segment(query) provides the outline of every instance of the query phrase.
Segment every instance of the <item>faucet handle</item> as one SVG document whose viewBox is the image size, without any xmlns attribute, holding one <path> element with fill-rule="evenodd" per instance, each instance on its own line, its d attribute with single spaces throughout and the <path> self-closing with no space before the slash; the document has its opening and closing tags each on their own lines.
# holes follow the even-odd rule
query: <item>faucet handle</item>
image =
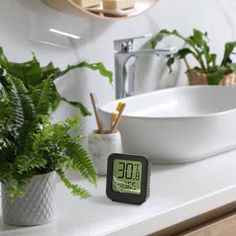
<svg viewBox="0 0 236 236">
<path fill-rule="evenodd" d="M 114 41 L 114 47 L 117 52 L 129 52 L 133 51 L 133 44 L 134 40 L 141 39 L 149 38 L 152 37 L 152 34 L 145 34 L 145 35 L 133 37 L 123 39 L 115 40 Z"/>
</svg>

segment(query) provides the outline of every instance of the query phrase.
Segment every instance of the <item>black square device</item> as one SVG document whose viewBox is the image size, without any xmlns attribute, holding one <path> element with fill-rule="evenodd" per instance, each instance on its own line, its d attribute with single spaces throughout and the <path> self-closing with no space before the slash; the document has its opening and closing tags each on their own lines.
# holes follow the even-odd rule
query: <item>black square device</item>
<svg viewBox="0 0 236 236">
<path fill-rule="evenodd" d="M 106 194 L 111 200 L 116 201 L 137 204 L 141 204 L 146 201 L 149 195 L 150 173 L 150 166 L 149 162 L 147 158 L 143 156 L 126 154 L 118 154 L 114 153 L 109 156 L 108 160 L 107 171 L 107 175 Z"/>
</svg>

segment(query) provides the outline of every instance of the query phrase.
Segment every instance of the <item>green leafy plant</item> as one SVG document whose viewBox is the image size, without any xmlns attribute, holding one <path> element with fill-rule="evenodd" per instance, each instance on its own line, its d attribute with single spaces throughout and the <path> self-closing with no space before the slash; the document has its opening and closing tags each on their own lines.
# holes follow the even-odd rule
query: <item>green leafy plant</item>
<svg viewBox="0 0 236 236">
<path fill-rule="evenodd" d="M 167 63 L 171 72 L 171 68 L 176 59 L 183 59 L 187 66 L 188 67 L 187 72 L 188 73 L 194 70 L 198 71 L 207 75 L 208 84 L 213 85 L 218 85 L 220 81 L 225 77 L 223 76 L 236 71 L 236 63 L 233 63 L 230 57 L 233 51 L 236 46 L 236 42 L 227 42 L 225 45 L 223 58 L 219 64 L 217 64 L 217 55 L 210 51 L 208 35 L 206 32 L 202 32 L 196 29 L 193 30 L 193 34 L 188 37 L 183 37 L 177 30 L 169 31 L 164 29 L 155 35 L 151 40 L 151 44 L 154 49 L 158 43 L 168 36 L 174 36 L 182 40 L 185 46 L 177 51 L 177 53 L 172 57 L 168 59 Z M 198 65 L 193 68 L 190 67 L 186 59 L 189 55 L 193 56 L 197 60 Z"/>
<path fill-rule="evenodd" d="M 105 77 L 112 81 L 112 73 L 106 69 L 102 63 L 93 63 L 83 62 L 73 65 L 68 65 L 65 70 L 61 70 L 53 65 L 52 61 L 46 67 L 41 67 L 35 55 L 32 60 L 22 63 L 9 62 L 0 47 L 0 182 L 6 182 L 11 183 L 8 192 L 12 199 L 20 196 L 24 193 L 24 189 L 34 175 L 55 171 L 66 186 L 74 194 L 84 198 L 88 197 L 89 193 L 83 188 L 70 182 L 65 174 L 64 170 L 75 170 L 92 184 L 96 184 L 96 173 L 92 163 L 88 155 L 79 142 L 83 137 L 82 135 L 71 135 L 76 128 L 80 125 L 80 117 L 76 116 L 59 123 L 52 123 L 50 116 L 62 100 L 80 109 L 82 115 L 87 116 L 91 114 L 88 110 L 81 102 L 69 101 L 61 96 L 58 92 L 54 82 L 58 78 L 64 75 L 71 70 L 84 67 L 98 72 Z"/>
</svg>

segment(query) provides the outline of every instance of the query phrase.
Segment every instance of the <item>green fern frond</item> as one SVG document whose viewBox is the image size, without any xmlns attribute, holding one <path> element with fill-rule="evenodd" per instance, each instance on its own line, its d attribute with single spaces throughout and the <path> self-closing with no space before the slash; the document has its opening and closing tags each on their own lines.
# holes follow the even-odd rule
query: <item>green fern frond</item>
<svg viewBox="0 0 236 236">
<path fill-rule="evenodd" d="M 31 171 L 32 170 L 38 168 L 44 168 L 46 166 L 47 162 L 47 160 L 41 156 L 31 155 L 20 155 L 19 157 L 18 155 L 15 161 L 16 168 L 18 169 L 18 173 L 22 174 L 22 173 Z"/>
<path fill-rule="evenodd" d="M 66 154 L 71 157 L 70 168 L 76 171 L 79 171 L 81 175 L 85 178 L 90 182 L 94 184 L 96 184 L 97 178 L 96 172 L 94 168 L 93 164 L 88 154 L 84 148 L 68 135 L 64 140 L 64 144 L 67 148 L 66 150 Z"/>
<path fill-rule="evenodd" d="M 4 139 L 5 133 L 6 135 L 9 131 L 8 127 L 7 126 L 7 122 L 9 121 L 8 112 L 8 107 L 9 101 L 7 97 L 7 95 L 3 86 L 2 88 L 0 83 L 0 85 L 0 117 L 0 140 Z"/>
<path fill-rule="evenodd" d="M 57 90 L 53 82 L 49 79 L 44 81 L 39 86 L 35 87 L 32 91 L 32 98 L 34 102 L 36 109 L 36 113 L 39 115 L 45 115 L 49 114 L 54 108 L 53 105 L 59 98 Z"/>
<path fill-rule="evenodd" d="M 0 181 L 3 181 L 11 176 L 14 171 L 13 168 L 12 164 L 8 163 L 4 162 L 6 163 L 2 163 L 0 166 Z"/>
<path fill-rule="evenodd" d="M 14 199 L 22 197 L 24 194 L 24 192 L 22 187 L 19 182 L 15 180 L 14 183 L 12 180 L 11 185 L 8 185 L 7 190 L 7 192 L 11 202 L 13 203 L 14 201 Z M 4 181 L 3 182 L 4 184 Z"/>
<path fill-rule="evenodd" d="M 1 143 L 1 155 L 5 157 L 9 161 L 13 162 L 18 152 L 22 152 L 25 147 L 25 143 L 28 143 L 27 136 L 32 127 L 32 123 L 34 122 L 35 114 L 35 109 L 32 101 L 28 93 L 28 91 L 25 87 L 22 81 L 8 74 L 4 78 L 0 77 L 0 82 L 4 88 L 5 98 L 7 101 L 5 109 L 3 108 L 5 114 L 0 115 L 4 117 L 0 122 L 1 126 L 0 127 L 1 128 L 0 132 L 3 136 Z"/>
<path fill-rule="evenodd" d="M 23 83 L 18 79 L 8 74 L 5 78 L 5 82 L 3 79 L 2 81 L 10 103 L 9 105 L 10 109 L 11 119 L 14 123 L 19 125 L 21 128 L 25 121 L 29 122 L 33 120 L 35 115 L 35 108 L 26 88 L 25 87 Z"/>
<path fill-rule="evenodd" d="M 11 202 L 13 203 L 16 198 L 20 198 L 20 197 L 24 196 L 26 188 L 27 188 L 28 184 L 29 184 L 32 177 L 32 175 L 27 175 L 29 174 L 23 175 L 18 175 L 18 174 L 13 177 L 15 178 L 11 178 L 11 181 L 6 180 L 2 181 L 4 185 L 5 184 L 6 184 L 8 195 L 10 199 Z"/>
<path fill-rule="evenodd" d="M 9 86 L 6 86 L 9 88 L 7 92 L 9 101 L 9 113 L 11 116 L 10 120 L 12 120 L 12 124 L 17 126 L 16 127 L 19 134 L 15 142 L 16 143 L 18 147 L 18 151 L 16 152 L 21 152 L 24 148 L 26 143 L 28 142 L 27 137 L 29 132 L 32 128 L 33 124 L 35 120 L 35 108 L 33 102 L 28 93 L 28 91 L 25 87 L 22 81 L 12 76 L 8 75 L 7 74 L 6 79 L 6 80 Z"/>
<path fill-rule="evenodd" d="M 13 123 L 18 127 L 22 127 L 24 123 L 24 114 L 22 106 L 22 102 L 20 98 L 19 92 L 17 88 L 17 87 L 12 80 L 12 76 L 8 76 L 3 79 L 2 77 L 1 80 L 1 84 L 4 86 L 6 95 L 8 99 L 9 103 L 8 107 L 9 107 L 7 115 L 9 120 Z"/>
<path fill-rule="evenodd" d="M 82 187 L 81 187 L 76 184 L 72 184 L 70 181 L 65 175 L 64 171 L 60 169 L 59 169 L 55 171 L 57 172 L 57 173 L 60 178 L 67 188 L 70 189 L 72 194 L 78 196 L 82 199 L 85 199 L 90 197 L 91 196 L 87 190 Z"/>
</svg>

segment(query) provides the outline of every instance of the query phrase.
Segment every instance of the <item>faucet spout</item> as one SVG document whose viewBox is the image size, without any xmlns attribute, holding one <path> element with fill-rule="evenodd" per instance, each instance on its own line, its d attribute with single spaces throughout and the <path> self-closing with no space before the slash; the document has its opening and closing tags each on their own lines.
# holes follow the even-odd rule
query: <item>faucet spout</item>
<svg viewBox="0 0 236 236">
<path fill-rule="evenodd" d="M 167 57 L 171 57 L 177 52 L 177 48 L 173 47 L 169 48 L 164 48 L 150 49 L 146 49 L 138 50 L 134 52 L 136 56 L 143 55 L 154 55 L 156 54 L 157 56 L 162 55 Z"/>
<path fill-rule="evenodd" d="M 135 84 L 135 69 L 136 59 L 138 56 L 151 55 L 163 55 L 167 57 L 171 57 L 177 52 L 177 48 L 172 47 L 174 48 L 169 48 L 147 49 L 143 49 L 134 51 L 132 50 L 123 51 L 115 53 L 115 71 L 116 93 L 116 99 L 118 99 L 126 97 L 135 95 L 135 90 L 134 92 Z"/>
</svg>

